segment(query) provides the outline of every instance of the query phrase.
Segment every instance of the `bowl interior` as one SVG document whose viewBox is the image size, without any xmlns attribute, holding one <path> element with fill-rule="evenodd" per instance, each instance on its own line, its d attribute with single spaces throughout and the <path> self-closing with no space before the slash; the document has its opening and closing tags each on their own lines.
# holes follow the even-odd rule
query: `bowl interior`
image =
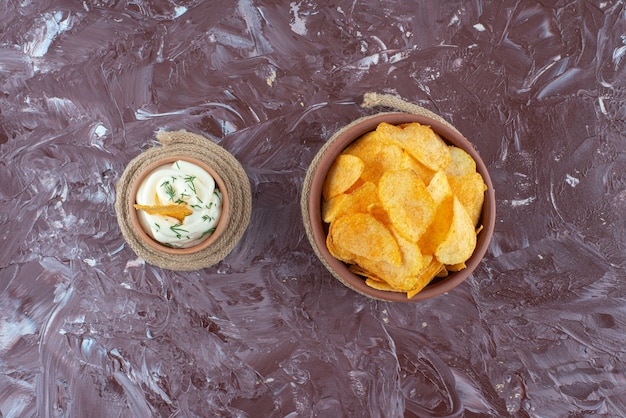
<svg viewBox="0 0 626 418">
<path fill-rule="evenodd" d="M 215 242 L 224 231 L 228 223 L 230 208 L 230 203 L 227 189 L 222 178 L 214 169 L 204 162 L 196 158 L 185 155 L 172 155 L 160 159 L 149 164 L 144 167 L 137 174 L 130 190 L 127 205 L 134 231 L 140 239 L 155 250 L 169 254 L 179 255 L 196 253 L 205 249 Z M 153 171 L 157 168 L 175 162 L 181 160 L 197 165 L 209 173 L 214 179 L 218 188 L 222 194 L 222 212 L 213 234 L 197 245 L 186 248 L 173 248 L 165 245 L 155 240 L 145 232 L 138 218 L 137 211 L 134 207 L 136 197 L 139 187 L 145 178 Z"/>
<path fill-rule="evenodd" d="M 493 186 L 486 166 L 470 142 L 454 129 L 443 123 L 424 116 L 401 113 L 386 113 L 363 119 L 362 122 L 354 124 L 336 137 L 334 142 L 328 146 L 324 155 L 320 160 L 314 173 L 308 203 L 310 221 L 314 243 L 326 263 L 332 268 L 331 273 L 349 287 L 362 294 L 377 299 L 402 302 L 428 299 L 446 292 L 463 282 L 478 265 L 486 252 L 495 227 L 495 196 Z M 338 155 L 352 142 L 364 134 L 375 129 L 380 122 L 386 122 L 394 125 L 413 122 L 428 125 L 449 144 L 462 148 L 472 156 L 476 163 L 477 170 L 482 176 L 487 187 L 481 218 L 483 228 L 477 237 L 477 244 L 473 254 L 466 264 L 466 268 L 457 272 L 451 272 L 447 277 L 434 280 L 412 298 L 408 299 L 405 293 L 376 290 L 365 284 L 365 280 L 348 269 L 347 265 L 333 257 L 329 252 L 326 245 L 327 226 L 322 220 L 321 211 L 322 189 L 328 170 Z"/>
</svg>

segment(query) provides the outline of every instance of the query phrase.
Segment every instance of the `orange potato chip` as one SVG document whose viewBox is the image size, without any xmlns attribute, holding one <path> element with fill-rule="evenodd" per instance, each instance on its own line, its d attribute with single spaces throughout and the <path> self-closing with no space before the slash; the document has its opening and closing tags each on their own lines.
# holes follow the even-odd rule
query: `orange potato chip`
<svg viewBox="0 0 626 418">
<path fill-rule="evenodd" d="M 335 244 L 330 233 L 329 233 L 326 240 L 326 244 L 330 254 L 335 258 L 349 264 L 354 264 L 356 261 L 355 255 L 352 253 L 346 250 L 340 246 L 335 245 Z"/>
<path fill-rule="evenodd" d="M 322 201 L 321 210 L 322 217 L 323 221 L 327 223 L 331 223 L 335 219 L 348 211 L 350 203 L 351 198 L 351 194 L 340 194 L 330 199 Z"/>
<path fill-rule="evenodd" d="M 364 162 L 367 167 L 376 157 L 385 144 L 381 139 L 379 135 L 376 131 L 370 131 L 359 138 L 344 149 L 342 153 L 355 156 L 359 158 Z"/>
<path fill-rule="evenodd" d="M 431 181 L 427 187 L 427 189 L 431 196 L 435 204 L 438 205 L 453 195 L 453 191 L 452 190 L 445 172 L 441 171 L 436 172 Z"/>
<path fill-rule="evenodd" d="M 447 265 L 445 266 L 448 271 L 455 272 L 460 271 L 466 268 L 467 267 L 465 263 L 466 262 L 463 262 L 459 263 L 451 265 Z"/>
<path fill-rule="evenodd" d="M 364 277 L 364 278 L 378 282 L 384 283 L 385 285 L 389 285 L 385 281 L 371 272 L 357 264 L 351 264 L 348 268 L 351 272 L 357 275 Z"/>
<path fill-rule="evenodd" d="M 377 204 L 372 204 L 368 206 L 368 213 L 372 215 L 382 223 L 388 227 L 388 229 L 392 230 L 391 221 L 387 212 L 381 203 L 375 203 Z"/>
<path fill-rule="evenodd" d="M 435 276 L 435 277 L 440 278 L 444 278 L 448 276 L 449 272 L 446 265 L 442 265 L 441 269 L 439 271 Z"/>
<path fill-rule="evenodd" d="M 447 198 L 437 206 L 434 218 L 426 231 L 419 240 L 418 243 L 424 254 L 435 254 L 437 248 L 446 240 L 452 222 L 453 214 L 453 201 L 454 197 L 452 196 Z"/>
<path fill-rule="evenodd" d="M 401 265 L 394 265 L 385 261 L 374 261 L 363 257 L 359 257 L 355 260 L 362 268 L 371 273 L 375 277 L 379 278 L 386 282 L 396 289 L 403 291 L 407 291 L 415 287 L 415 283 L 418 275 L 424 266 L 421 252 L 419 246 L 415 243 L 406 240 L 398 234 L 394 234 L 402 255 L 402 261 Z"/>
<path fill-rule="evenodd" d="M 478 225 L 481 215 L 485 196 L 484 192 L 486 191 L 487 187 L 481 175 L 477 172 L 473 172 L 462 176 L 449 176 L 448 179 L 453 192 L 466 209 L 467 210 L 474 225 Z"/>
<path fill-rule="evenodd" d="M 363 185 L 365 184 L 365 181 L 361 178 L 359 178 L 352 186 L 345 191 L 346 194 L 351 194 Z"/>
<path fill-rule="evenodd" d="M 341 154 L 335 159 L 328 172 L 327 176 L 323 185 L 322 194 L 325 200 L 343 193 L 351 187 L 360 177 L 363 172 L 365 165 L 361 159 L 353 155 Z"/>
<path fill-rule="evenodd" d="M 357 259 L 361 258 L 377 262 L 387 262 L 393 265 L 397 266 L 401 265 L 402 257 L 398 243 L 392 234 L 384 225 L 371 215 L 362 213 L 349 214 L 336 219 L 330 226 L 328 236 L 332 247 L 341 253 L 347 253 L 355 256 L 348 259 Z"/>
<path fill-rule="evenodd" d="M 470 258 L 476 246 L 477 241 L 474 224 L 467 211 L 458 198 L 453 197 L 453 208 L 451 224 L 447 235 L 444 241 L 440 243 L 435 252 L 435 257 L 442 263 L 448 265 L 452 265 L 464 262 Z"/>
<path fill-rule="evenodd" d="M 421 163 L 432 170 L 437 171 L 441 170 L 448 166 L 450 162 L 450 152 L 447 144 L 428 126 L 417 123 L 412 123 L 408 124 L 402 128 L 384 122 L 378 125 L 376 131 L 380 133 L 382 139 L 387 142 L 398 145 Z"/>
<path fill-rule="evenodd" d="M 419 275 L 416 279 L 416 283 L 414 287 L 407 292 L 407 297 L 411 298 L 421 291 L 425 287 L 430 283 L 435 276 L 440 272 L 444 265 L 438 261 L 435 257 L 429 256 L 424 256 L 424 260 L 427 261 L 426 267 L 421 271 Z"/>
<path fill-rule="evenodd" d="M 329 223 L 342 216 L 353 213 L 368 213 L 368 207 L 372 204 L 379 203 L 378 191 L 375 185 L 371 182 L 367 182 L 350 194 L 341 194 L 322 202 L 322 217 L 325 223 Z"/>
<path fill-rule="evenodd" d="M 403 153 L 401 168 L 412 169 L 422 180 L 427 186 L 436 172 L 427 167 L 418 161 L 405 151 Z"/>
<path fill-rule="evenodd" d="M 362 175 L 362 179 L 367 182 L 372 182 L 376 185 L 384 173 L 390 170 L 401 168 L 403 157 L 403 151 L 400 147 L 393 145 L 387 145 L 381 149 L 365 168 Z"/>
<path fill-rule="evenodd" d="M 191 208 L 185 204 L 153 205 L 155 206 L 146 205 L 134 204 L 134 207 L 139 210 L 142 210 L 147 213 L 153 215 L 169 216 L 174 218 L 178 220 L 179 222 L 183 222 L 185 217 L 192 214 L 193 212 Z"/>
<path fill-rule="evenodd" d="M 449 146 L 450 156 L 451 157 L 449 165 L 445 169 L 446 175 L 451 176 L 460 176 L 476 172 L 476 164 L 474 160 L 471 155 L 464 150 L 458 147 L 454 146 Z"/>
<path fill-rule="evenodd" d="M 435 214 L 435 206 L 433 200 L 424 183 L 414 171 L 407 169 L 388 171 L 380 178 L 378 190 L 381 203 L 389 215 L 390 220 L 394 228 L 401 236 L 410 241 L 416 242 L 426 230 L 433 219 Z"/>
<path fill-rule="evenodd" d="M 366 284 L 370 287 L 374 289 L 385 291 L 398 292 L 403 292 L 405 291 L 395 288 L 386 282 L 381 280 L 378 280 L 374 277 L 367 277 L 365 281 Z"/>
<path fill-rule="evenodd" d="M 451 224 L 453 212 L 453 194 L 445 173 L 439 170 L 434 176 L 427 188 L 435 204 L 435 215 L 433 220 L 426 231 L 420 239 L 419 244 L 424 254 L 434 254 L 437 248 L 446 238 Z"/>
</svg>

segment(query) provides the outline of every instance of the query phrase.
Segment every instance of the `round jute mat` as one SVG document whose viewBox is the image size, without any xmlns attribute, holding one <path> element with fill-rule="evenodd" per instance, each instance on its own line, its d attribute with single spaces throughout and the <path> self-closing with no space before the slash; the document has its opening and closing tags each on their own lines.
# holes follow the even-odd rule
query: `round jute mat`
<svg viewBox="0 0 626 418">
<path fill-rule="evenodd" d="M 150 264 L 170 270 L 189 271 L 210 267 L 225 258 L 233 249 L 241 238 L 250 222 L 252 199 L 250 182 L 243 168 L 233 155 L 223 148 L 203 136 L 182 130 L 173 132 L 162 131 L 157 134 L 157 139 L 161 145 L 143 152 L 128 163 L 116 187 L 115 211 L 122 234 L 130 247 L 138 256 Z M 197 158 L 213 168 L 221 177 L 227 190 L 230 203 L 230 213 L 225 230 L 210 246 L 197 252 L 189 254 L 172 254 L 160 251 L 147 244 L 133 228 L 127 204 L 132 187 L 141 171 L 151 164 L 163 158 L 171 156 Z"/>
</svg>

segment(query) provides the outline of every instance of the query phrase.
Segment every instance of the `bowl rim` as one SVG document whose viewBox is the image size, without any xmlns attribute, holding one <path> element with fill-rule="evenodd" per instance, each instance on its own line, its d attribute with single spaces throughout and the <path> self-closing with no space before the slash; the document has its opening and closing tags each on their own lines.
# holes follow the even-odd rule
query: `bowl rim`
<svg viewBox="0 0 626 418">
<path fill-rule="evenodd" d="M 132 182 L 128 196 L 127 203 L 127 208 L 132 226 L 134 231 L 139 238 L 154 250 L 172 255 L 184 255 L 197 253 L 209 247 L 220 237 L 227 227 L 230 213 L 230 202 L 227 189 L 221 176 L 209 165 L 200 159 L 183 154 L 174 154 L 161 157 L 151 162 L 138 170 Z M 137 209 L 134 208 L 137 192 L 142 182 L 151 172 L 160 167 L 179 160 L 182 160 L 199 166 L 212 176 L 216 183 L 217 187 L 222 195 L 222 211 L 214 232 L 207 238 L 196 245 L 185 248 L 172 248 L 157 241 L 148 234 L 142 227 L 137 213 Z"/>
<path fill-rule="evenodd" d="M 333 142 L 322 148 L 319 152 L 324 154 L 314 169 L 308 201 L 308 213 L 311 230 L 312 245 L 316 246 L 318 254 L 332 268 L 330 272 L 345 285 L 359 293 L 374 299 L 399 302 L 419 301 L 431 298 L 447 292 L 460 284 L 470 276 L 482 260 L 489 246 L 495 226 L 495 194 L 492 181 L 486 166 L 473 144 L 451 125 L 427 116 L 398 112 L 388 112 L 360 118 L 352 123 L 349 127 L 332 138 Z M 373 130 L 381 121 L 395 125 L 414 122 L 430 126 L 447 144 L 458 146 L 470 154 L 476 163 L 477 170 L 482 176 L 487 188 L 481 218 L 482 230 L 478 233 L 476 249 L 466 263 L 466 268 L 457 272 L 452 272 L 446 277 L 431 283 L 410 299 L 405 292 L 394 292 L 375 289 L 365 284 L 365 280 L 349 270 L 346 264 L 333 257 L 326 246 L 325 224 L 321 217 L 321 209 L 322 187 L 329 168 L 339 154 L 351 143 L 364 134 Z M 485 210 L 488 203 L 490 210 Z"/>
</svg>

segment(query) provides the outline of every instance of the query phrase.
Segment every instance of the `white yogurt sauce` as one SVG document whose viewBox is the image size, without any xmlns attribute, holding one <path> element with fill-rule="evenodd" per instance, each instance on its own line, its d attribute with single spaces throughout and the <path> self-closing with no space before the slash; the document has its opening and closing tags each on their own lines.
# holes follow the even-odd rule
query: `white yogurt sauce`
<svg viewBox="0 0 626 418">
<path fill-rule="evenodd" d="M 186 161 L 179 160 L 171 164 L 160 166 L 150 173 L 139 186 L 136 197 L 136 204 L 152 206 L 174 204 L 186 204 L 194 212 L 184 218 L 182 222 L 173 217 L 160 215 L 151 215 L 142 210 L 137 211 L 139 220 L 144 230 L 155 240 L 165 245 L 175 248 L 187 248 L 198 244 L 206 239 L 214 232 L 222 211 L 222 196 L 212 176 L 203 169 L 197 165 Z"/>
</svg>

